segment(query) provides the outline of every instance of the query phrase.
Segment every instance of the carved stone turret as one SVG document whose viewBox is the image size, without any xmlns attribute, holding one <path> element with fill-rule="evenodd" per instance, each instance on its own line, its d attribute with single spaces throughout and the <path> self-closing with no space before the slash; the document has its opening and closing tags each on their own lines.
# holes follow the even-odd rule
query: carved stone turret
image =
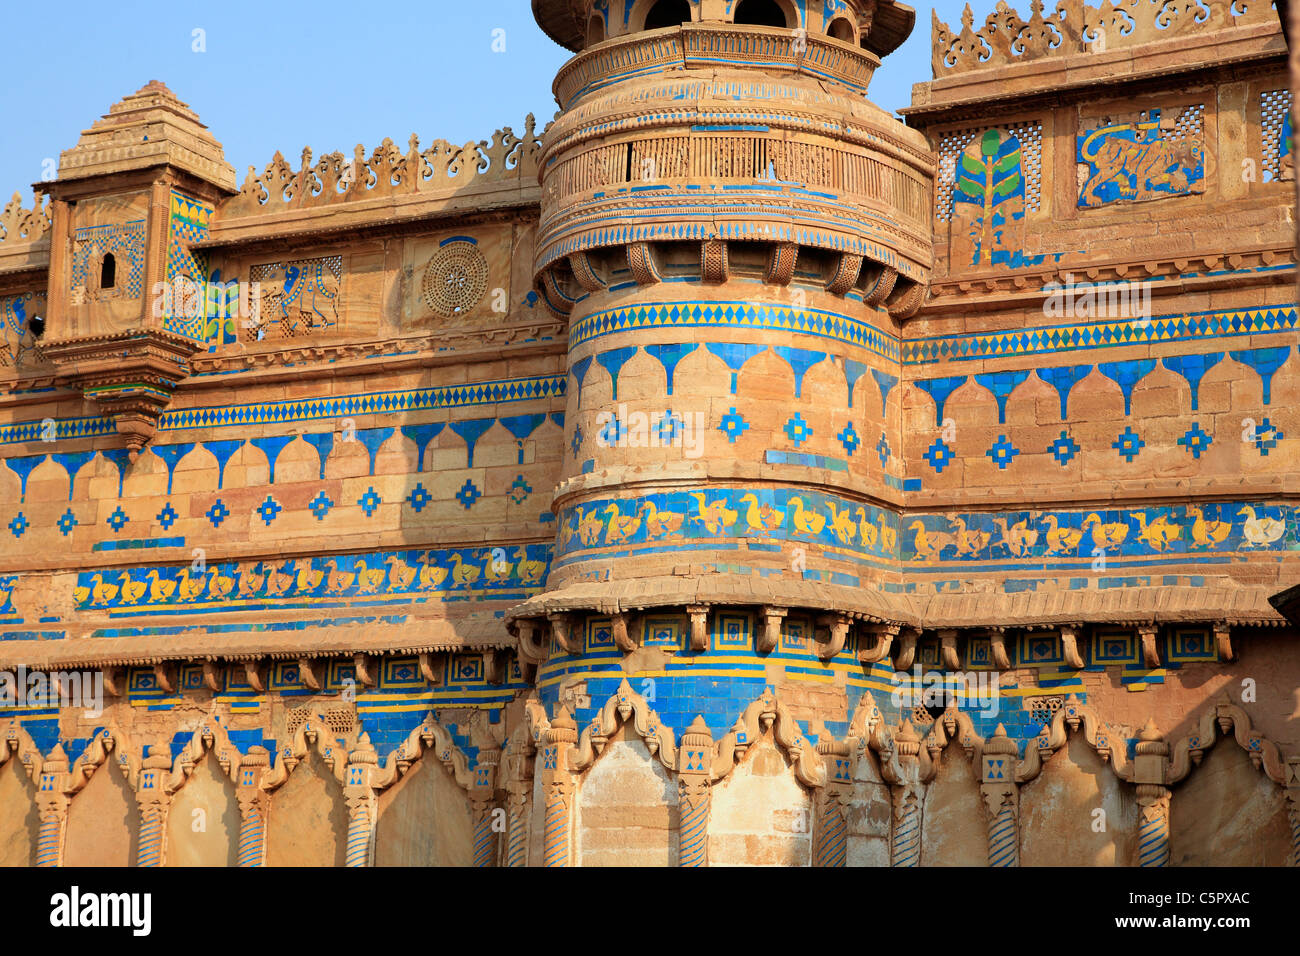
<svg viewBox="0 0 1300 956">
<path fill-rule="evenodd" d="M 44 354 L 53 363 L 58 380 L 77 389 L 111 415 L 133 458 L 154 434 L 177 384 L 188 374 L 187 362 L 211 337 L 206 311 L 207 260 L 191 246 L 205 238 L 215 203 L 236 192 L 233 168 L 225 161 L 222 149 L 196 115 L 164 85 L 155 81 L 120 102 L 86 132 L 75 147 L 62 153 L 58 179 L 39 187 L 51 200 L 51 251 Z"/>
</svg>

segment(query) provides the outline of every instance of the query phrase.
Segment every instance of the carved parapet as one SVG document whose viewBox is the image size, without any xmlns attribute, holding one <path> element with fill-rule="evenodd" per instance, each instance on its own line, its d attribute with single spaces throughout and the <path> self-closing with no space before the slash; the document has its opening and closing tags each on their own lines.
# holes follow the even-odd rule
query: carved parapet
<svg viewBox="0 0 1300 956">
<path fill-rule="evenodd" d="M 260 175 L 251 165 L 238 194 L 221 206 L 216 217 L 221 220 L 273 215 L 288 211 L 416 194 L 458 191 L 472 185 L 516 181 L 529 184 L 536 176 L 540 142 L 531 113 L 526 119 L 522 137 L 508 127 L 496 131 L 490 140 L 457 145 L 438 139 L 422 151 L 418 137 L 411 135 L 405 151 L 386 138 L 368 158 L 359 144 L 350 158 L 337 151 L 314 160 L 311 148 L 302 150 L 300 168 L 294 171 L 278 151 Z"/>
<path fill-rule="evenodd" d="M 1050 14 L 1045 15 L 1042 0 L 1033 0 L 1030 5 L 1031 16 L 1027 21 L 1004 0 L 1000 0 L 981 28 L 974 29 L 975 18 L 968 3 L 962 13 L 960 30 L 954 31 L 932 12 L 932 71 L 936 79 L 970 71 L 996 69 L 1046 58 L 1098 53 L 1129 48 L 1185 35 L 1267 23 L 1276 18 L 1269 3 L 1242 4 L 1216 0 L 1200 4 L 1169 0 L 1102 0 L 1095 7 L 1076 0 L 1061 0 Z"/>
<path fill-rule="evenodd" d="M 45 238 L 51 227 L 51 208 L 45 197 L 38 195 L 31 209 L 23 209 L 23 201 L 19 192 L 15 192 L 10 200 L 0 212 L 0 243 L 34 242 Z"/>
</svg>

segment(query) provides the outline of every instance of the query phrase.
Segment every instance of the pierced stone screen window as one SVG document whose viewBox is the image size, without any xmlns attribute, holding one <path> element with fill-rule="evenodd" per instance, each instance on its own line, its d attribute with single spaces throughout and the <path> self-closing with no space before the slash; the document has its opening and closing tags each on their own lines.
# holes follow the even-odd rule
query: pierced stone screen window
<svg viewBox="0 0 1300 956">
<path fill-rule="evenodd" d="M 323 711 L 321 715 L 328 729 L 336 735 L 347 737 L 354 732 L 356 725 L 356 714 L 350 709 L 335 708 Z M 311 715 L 312 711 L 304 706 L 290 710 L 286 715 L 286 729 L 288 736 L 292 737 Z"/>
<path fill-rule="evenodd" d="M 1029 701 L 1030 719 L 1039 723 L 1049 723 L 1062 705 L 1063 699 L 1059 696 L 1032 697 Z"/>
<path fill-rule="evenodd" d="M 957 165 L 960 156 L 972 142 L 990 128 L 1004 129 L 1020 142 L 1022 174 L 1024 178 L 1026 212 L 1040 209 L 1042 153 L 1042 125 L 1036 121 L 1009 125 L 953 130 L 941 134 L 938 145 L 939 163 L 936 181 L 936 199 L 935 218 L 940 221 L 950 221 L 952 213 L 952 196 L 957 174 Z"/>
<path fill-rule="evenodd" d="M 1293 134 L 1291 114 L 1292 96 L 1290 90 L 1280 89 L 1261 93 L 1262 182 L 1271 182 L 1294 179 L 1292 141 Z"/>
</svg>

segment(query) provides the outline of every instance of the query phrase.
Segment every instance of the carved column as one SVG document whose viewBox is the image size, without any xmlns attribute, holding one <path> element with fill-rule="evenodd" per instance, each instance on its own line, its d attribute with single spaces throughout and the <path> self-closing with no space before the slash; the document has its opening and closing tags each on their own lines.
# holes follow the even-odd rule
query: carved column
<svg viewBox="0 0 1300 956">
<path fill-rule="evenodd" d="M 817 793 L 818 811 L 816 834 L 815 865 L 821 867 L 843 868 L 846 864 L 847 832 L 847 805 L 852 778 L 849 746 L 847 742 L 834 740 L 827 734 L 820 734 L 816 748 L 827 769 L 827 784 Z"/>
<path fill-rule="evenodd" d="M 681 737 L 679 752 L 679 867 L 698 867 L 707 865 L 707 842 L 711 805 L 711 776 L 714 742 L 701 716 L 697 716 Z"/>
<path fill-rule="evenodd" d="M 62 865 L 63 847 L 69 801 L 66 792 L 70 785 L 69 760 L 61 744 L 57 744 L 42 764 L 36 799 L 40 823 L 37 841 L 35 862 L 37 867 L 57 867 Z"/>
<path fill-rule="evenodd" d="M 1169 845 L 1169 820 L 1170 792 L 1164 785 L 1167 780 L 1169 747 L 1163 740 L 1153 720 L 1149 719 L 1139 735 L 1135 750 L 1134 772 L 1140 816 L 1140 825 L 1138 849 L 1138 865 L 1144 867 L 1163 867 L 1168 865 L 1170 852 Z"/>
<path fill-rule="evenodd" d="M 138 847 L 137 862 L 139 867 L 159 867 L 163 865 L 166 822 L 171 796 L 166 787 L 171 761 L 168 748 L 164 743 L 150 746 L 142 767 L 136 796 L 141 816 L 141 823 Z"/>
<path fill-rule="evenodd" d="M 924 788 L 920 781 L 919 751 L 920 741 L 909 719 L 904 723 L 894 740 L 897 763 L 892 781 L 893 825 L 891 844 L 891 865 L 895 867 L 914 867 L 919 865 L 921 842 L 921 804 L 924 794 Z"/>
<path fill-rule="evenodd" d="M 496 831 L 494 827 L 496 807 L 495 800 L 497 769 L 500 761 L 500 749 L 484 747 L 479 752 L 474 785 L 471 794 L 471 808 L 473 827 L 474 866 L 487 867 L 496 865 L 497 846 Z"/>
<path fill-rule="evenodd" d="M 1018 754 L 1017 745 L 1007 736 L 1004 726 L 999 723 L 993 736 L 983 744 L 981 759 L 981 793 L 988 815 L 988 861 L 990 867 L 1019 867 L 1018 838 L 1018 786 L 1015 780 L 1015 772 Z"/>
<path fill-rule="evenodd" d="M 508 821 L 508 839 L 506 862 L 507 867 L 526 867 L 533 786 L 534 761 L 522 740 L 514 738 L 506 754 L 506 778 Z"/>
<path fill-rule="evenodd" d="M 376 799 L 371 777 L 377 766 L 377 754 L 367 735 L 364 731 L 359 737 L 356 748 L 348 755 L 344 792 L 349 821 L 345 854 L 345 867 L 364 867 L 370 865 L 376 814 Z"/>
<path fill-rule="evenodd" d="M 1286 787 L 1285 791 L 1291 835 L 1292 852 L 1288 859 L 1288 865 L 1292 867 L 1300 867 L 1300 757 L 1291 757 L 1286 764 Z"/>
<path fill-rule="evenodd" d="M 260 786 L 262 777 L 269 769 L 269 753 L 264 747 L 253 745 L 241 761 L 237 797 L 240 815 L 237 866 L 242 867 L 264 866 L 267 796 Z"/>
<path fill-rule="evenodd" d="M 563 707 L 546 733 L 542 751 L 542 776 L 544 799 L 543 865 L 547 867 L 569 867 L 571 860 L 571 832 L 573 803 L 575 784 L 568 767 L 570 752 L 577 740 L 577 727 L 567 709 Z"/>
</svg>

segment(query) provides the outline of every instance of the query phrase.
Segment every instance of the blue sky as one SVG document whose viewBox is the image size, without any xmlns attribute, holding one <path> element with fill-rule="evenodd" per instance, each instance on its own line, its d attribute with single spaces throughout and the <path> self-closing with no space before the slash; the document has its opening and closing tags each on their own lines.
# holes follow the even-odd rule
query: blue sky
<svg viewBox="0 0 1300 956">
<path fill-rule="evenodd" d="M 549 40 L 533 22 L 528 0 L 427 0 L 411 3 L 364 3 L 323 0 L 300 4 L 242 0 L 196 3 L 122 0 L 112 3 L 66 0 L 62 4 L 7 3 L 0 18 L 12 55 L 0 108 L 5 147 L 0 153 L 0 202 L 19 190 L 29 204 L 31 183 L 42 178 L 43 161 L 76 144 L 79 134 L 116 101 L 155 78 L 164 82 L 195 111 L 223 145 L 241 183 L 249 164 L 262 170 L 278 148 L 296 169 L 302 148 L 310 144 L 316 155 L 337 150 L 349 154 L 359 142 L 370 152 L 386 136 L 403 146 L 414 131 L 425 145 L 438 137 L 456 142 L 486 139 L 501 125 L 522 130 L 524 115 L 533 111 L 542 126 L 556 111 L 549 84 L 569 54 Z M 909 103 L 911 83 L 929 78 L 930 6 L 918 7 L 917 27 L 905 46 L 888 58 L 873 80 L 870 98 L 890 111 Z M 940 0 L 939 13 L 951 24 L 959 24 L 960 0 Z M 493 30 L 505 30 L 505 53 L 492 52 Z M 194 52 L 195 30 L 201 30 L 206 52 Z M 994 3 L 978 3 L 977 19 L 982 20 Z"/>
</svg>

